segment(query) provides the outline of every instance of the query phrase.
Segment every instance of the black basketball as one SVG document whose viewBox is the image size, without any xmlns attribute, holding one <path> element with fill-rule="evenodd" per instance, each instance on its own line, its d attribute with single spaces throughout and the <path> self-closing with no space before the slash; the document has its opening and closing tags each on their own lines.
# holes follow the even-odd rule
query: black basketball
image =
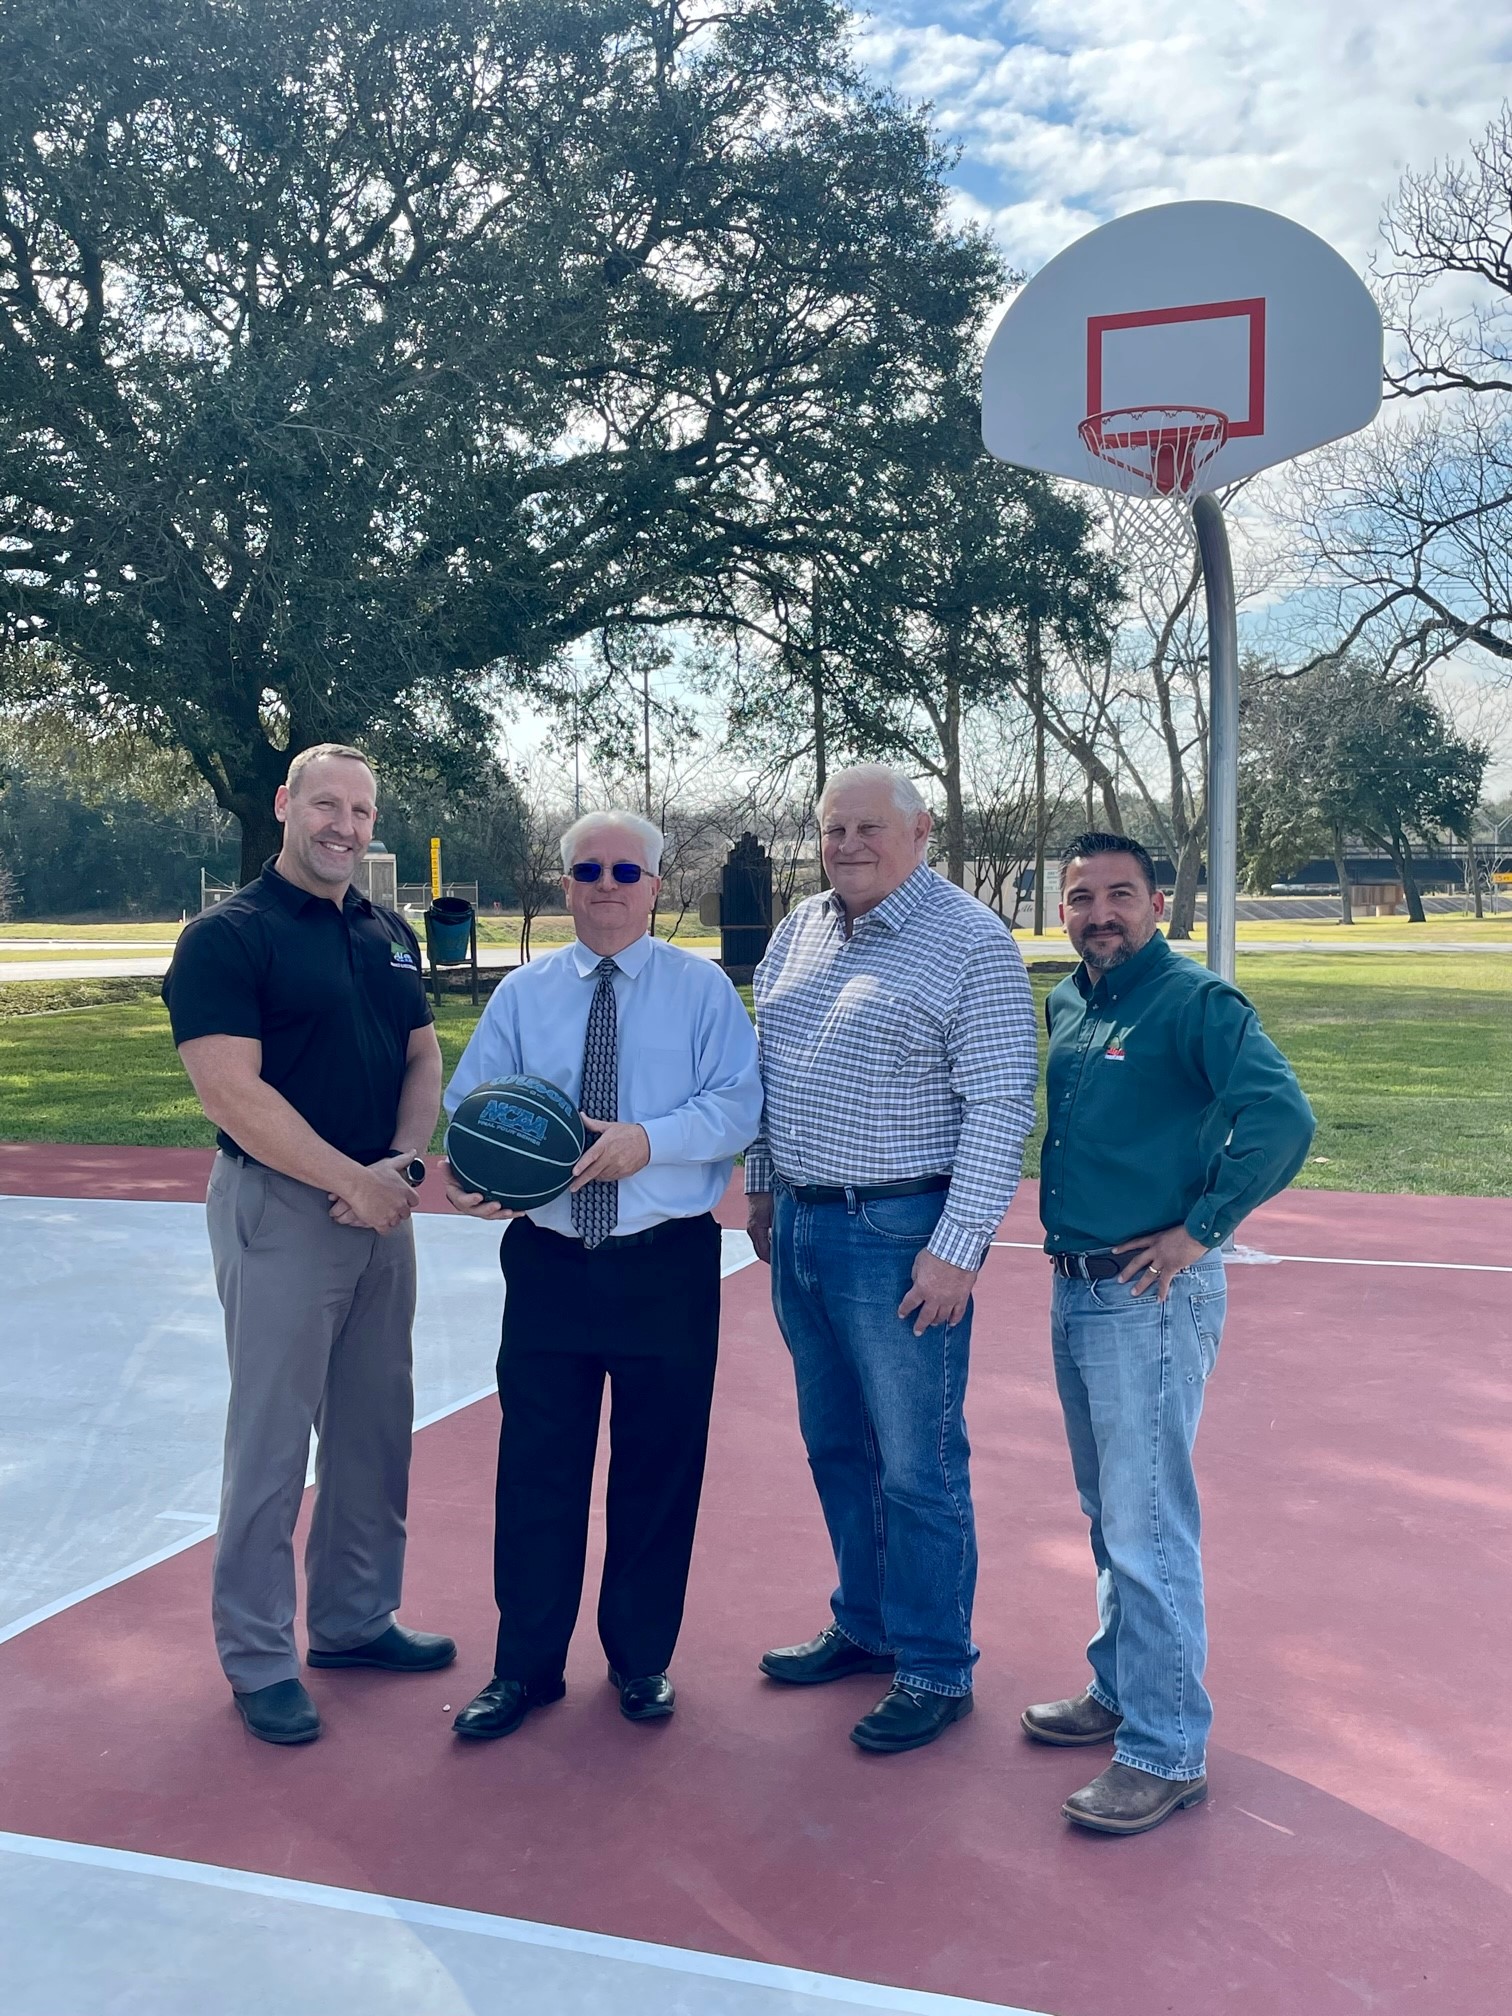
<svg viewBox="0 0 1512 2016">
<path fill-rule="evenodd" d="M 475 1089 L 458 1106 L 445 1133 L 444 1152 L 463 1187 L 513 1210 L 526 1210 L 547 1203 L 567 1189 L 574 1165 L 584 1152 L 585 1131 L 576 1107 L 563 1091 L 545 1080 L 523 1074 L 486 1082 Z"/>
</svg>

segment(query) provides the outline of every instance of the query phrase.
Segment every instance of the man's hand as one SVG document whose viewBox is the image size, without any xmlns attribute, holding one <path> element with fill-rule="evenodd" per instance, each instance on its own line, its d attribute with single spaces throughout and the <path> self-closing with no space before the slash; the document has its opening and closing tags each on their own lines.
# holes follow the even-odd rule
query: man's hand
<svg viewBox="0 0 1512 2016">
<path fill-rule="evenodd" d="M 408 1151 L 385 1157 L 364 1168 L 344 1193 L 328 1192 L 332 1200 L 330 1215 L 335 1222 L 356 1228 L 373 1230 L 385 1236 L 406 1220 L 414 1209 L 415 1193 L 398 1172 L 413 1158 Z"/>
<path fill-rule="evenodd" d="M 512 1210 L 465 1188 L 449 1162 L 445 1166 L 445 1194 L 452 1207 L 463 1214 L 486 1220 L 511 1219 L 526 1214 Z"/>
<path fill-rule="evenodd" d="M 771 1241 L 773 1221 L 773 1197 L 771 1192 L 753 1192 L 747 1196 L 747 1231 L 758 1259 L 769 1266 L 771 1261 Z"/>
<path fill-rule="evenodd" d="M 1153 1286 L 1158 1286 L 1158 1299 L 1162 1302 L 1167 1299 L 1174 1276 L 1210 1250 L 1177 1225 L 1121 1244 L 1111 1249 L 1118 1254 L 1129 1254 L 1129 1262 L 1118 1277 L 1121 1282 L 1135 1282 L 1131 1292 L 1137 1297 Z"/>
<path fill-rule="evenodd" d="M 583 1126 L 597 1136 L 575 1165 L 569 1191 L 575 1193 L 594 1181 L 619 1181 L 646 1166 L 650 1159 L 650 1143 L 644 1128 L 637 1124 L 601 1120 L 582 1114 Z"/>
<path fill-rule="evenodd" d="M 961 1268 L 939 1258 L 926 1247 L 918 1252 L 912 1272 L 912 1286 L 897 1309 L 900 1319 L 905 1320 L 917 1310 L 917 1319 L 913 1326 L 915 1335 L 921 1335 L 933 1325 L 958 1323 L 963 1317 L 979 1270 Z"/>
</svg>

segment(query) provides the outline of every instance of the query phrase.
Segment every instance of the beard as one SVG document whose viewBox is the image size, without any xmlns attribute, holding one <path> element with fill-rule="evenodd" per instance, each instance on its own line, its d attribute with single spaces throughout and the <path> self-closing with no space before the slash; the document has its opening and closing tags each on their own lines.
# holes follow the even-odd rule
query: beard
<svg viewBox="0 0 1512 2016">
<path fill-rule="evenodd" d="M 1134 948 L 1128 934 L 1120 929 L 1116 931 L 1108 930 L 1085 934 L 1078 949 L 1085 964 L 1098 972 L 1108 971 L 1125 962 L 1132 954 Z"/>
</svg>

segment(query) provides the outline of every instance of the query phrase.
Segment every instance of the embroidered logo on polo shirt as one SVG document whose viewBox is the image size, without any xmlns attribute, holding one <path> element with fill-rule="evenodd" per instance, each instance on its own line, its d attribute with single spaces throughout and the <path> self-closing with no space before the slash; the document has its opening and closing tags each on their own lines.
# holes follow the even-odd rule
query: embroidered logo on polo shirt
<svg viewBox="0 0 1512 2016">
<path fill-rule="evenodd" d="M 391 940 L 391 967 L 415 971 L 416 963 L 413 955 L 403 943 Z"/>
</svg>

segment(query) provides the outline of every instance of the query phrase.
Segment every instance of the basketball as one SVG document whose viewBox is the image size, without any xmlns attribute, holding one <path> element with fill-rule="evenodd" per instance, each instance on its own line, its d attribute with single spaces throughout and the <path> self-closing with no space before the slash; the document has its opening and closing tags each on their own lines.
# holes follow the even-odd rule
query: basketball
<svg viewBox="0 0 1512 2016">
<path fill-rule="evenodd" d="M 473 1090 L 457 1107 L 445 1134 L 444 1152 L 462 1187 L 512 1210 L 526 1210 L 547 1203 L 567 1189 L 574 1165 L 585 1149 L 585 1130 L 573 1102 L 556 1085 L 523 1073 L 484 1083 Z"/>
</svg>

